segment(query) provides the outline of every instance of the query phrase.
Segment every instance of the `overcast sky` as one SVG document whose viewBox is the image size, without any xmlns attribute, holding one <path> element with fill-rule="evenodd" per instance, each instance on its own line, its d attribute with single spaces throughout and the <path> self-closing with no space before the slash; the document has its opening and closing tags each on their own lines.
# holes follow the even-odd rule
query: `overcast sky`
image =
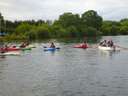
<svg viewBox="0 0 128 96">
<path fill-rule="evenodd" d="M 100 16 L 101 15 L 105 20 L 119 20 L 123 18 L 127 18 L 128 16 L 128 0 L 0 0 L 0 11 L 4 17 L 5 19 L 12 20 L 21 20 L 34 19 L 36 20 L 41 19 L 45 20 L 49 19 L 50 20 L 54 20 L 58 18 L 59 16 L 65 12 L 69 12 L 81 14 L 86 11 L 89 10 L 96 10 Z"/>
</svg>

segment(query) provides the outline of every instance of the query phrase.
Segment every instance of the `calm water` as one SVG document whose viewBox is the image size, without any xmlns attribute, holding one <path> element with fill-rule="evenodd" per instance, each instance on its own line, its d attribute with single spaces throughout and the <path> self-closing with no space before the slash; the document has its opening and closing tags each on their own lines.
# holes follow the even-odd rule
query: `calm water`
<svg viewBox="0 0 128 96">
<path fill-rule="evenodd" d="M 32 51 L 22 52 L 21 56 L 9 56 L 4 58 L 0 58 L 0 96 L 128 96 L 128 50 L 122 50 L 119 52 L 104 52 L 97 49 L 91 48 L 85 50 L 72 48 L 72 46 L 76 43 L 57 43 L 57 45 L 61 47 L 61 50 L 54 52 L 44 52 L 42 46 L 46 44 L 42 43 L 37 43 L 37 48 L 33 49 Z M 128 47 L 128 36 L 118 36 L 116 37 L 102 37 L 105 38 L 112 38 L 116 43 L 117 44 L 121 46 Z"/>
</svg>

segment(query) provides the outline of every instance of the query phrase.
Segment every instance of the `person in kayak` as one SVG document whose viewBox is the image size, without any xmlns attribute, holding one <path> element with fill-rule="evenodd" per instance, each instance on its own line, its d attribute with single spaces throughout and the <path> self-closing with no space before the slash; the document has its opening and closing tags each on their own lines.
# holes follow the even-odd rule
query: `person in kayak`
<svg viewBox="0 0 128 96">
<path fill-rule="evenodd" d="M 106 48 L 107 44 L 107 40 L 102 40 L 104 41 L 101 41 L 99 45 L 101 46 L 105 46 Z"/>
<path fill-rule="evenodd" d="M 110 40 L 107 42 L 108 46 L 109 47 L 113 47 L 114 45 L 113 41 L 111 40 Z"/>
<path fill-rule="evenodd" d="M 52 42 L 50 46 L 50 48 L 55 48 L 55 46 L 53 42 Z"/>
<path fill-rule="evenodd" d="M 20 46 L 20 48 L 22 48 L 26 47 L 24 41 Z"/>
<path fill-rule="evenodd" d="M 29 43 L 30 42 L 26 41 L 24 42 L 19 46 L 22 48 L 23 48 L 29 45 Z"/>
<path fill-rule="evenodd" d="M 8 45 L 5 45 L 4 47 L 5 51 L 8 51 L 8 47 L 9 49 Z"/>
<path fill-rule="evenodd" d="M 86 47 L 87 48 L 88 47 L 87 42 L 88 41 L 84 41 L 82 45 L 81 43 L 81 47 L 85 48 Z"/>
</svg>

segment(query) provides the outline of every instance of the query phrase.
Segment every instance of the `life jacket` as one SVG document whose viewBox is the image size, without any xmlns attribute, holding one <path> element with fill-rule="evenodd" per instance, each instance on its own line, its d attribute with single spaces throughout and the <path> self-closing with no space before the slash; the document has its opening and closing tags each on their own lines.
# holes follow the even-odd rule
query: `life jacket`
<svg viewBox="0 0 128 96">
<path fill-rule="evenodd" d="M 87 44 L 82 44 L 81 47 L 87 47 Z"/>
</svg>

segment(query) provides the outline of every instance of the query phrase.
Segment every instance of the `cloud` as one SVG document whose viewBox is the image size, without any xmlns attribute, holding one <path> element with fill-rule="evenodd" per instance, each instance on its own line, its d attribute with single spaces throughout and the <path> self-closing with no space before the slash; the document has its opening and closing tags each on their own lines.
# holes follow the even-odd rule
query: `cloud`
<svg viewBox="0 0 128 96">
<path fill-rule="evenodd" d="M 48 19 L 52 20 L 56 19 L 62 14 L 65 12 L 69 12 L 81 14 L 88 10 L 96 10 L 100 16 L 101 15 L 104 19 L 115 20 L 119 20 L 128 16 L 128 5 L 127 7 L 128 1 L 124 0 L 88 0 L 1 0 L 0 3 L 0 10 L 5 18 L 5 19 L 14 20 L 18 20 L 35 19 L 42 19 L 46 20 Z"/>
</svg>

